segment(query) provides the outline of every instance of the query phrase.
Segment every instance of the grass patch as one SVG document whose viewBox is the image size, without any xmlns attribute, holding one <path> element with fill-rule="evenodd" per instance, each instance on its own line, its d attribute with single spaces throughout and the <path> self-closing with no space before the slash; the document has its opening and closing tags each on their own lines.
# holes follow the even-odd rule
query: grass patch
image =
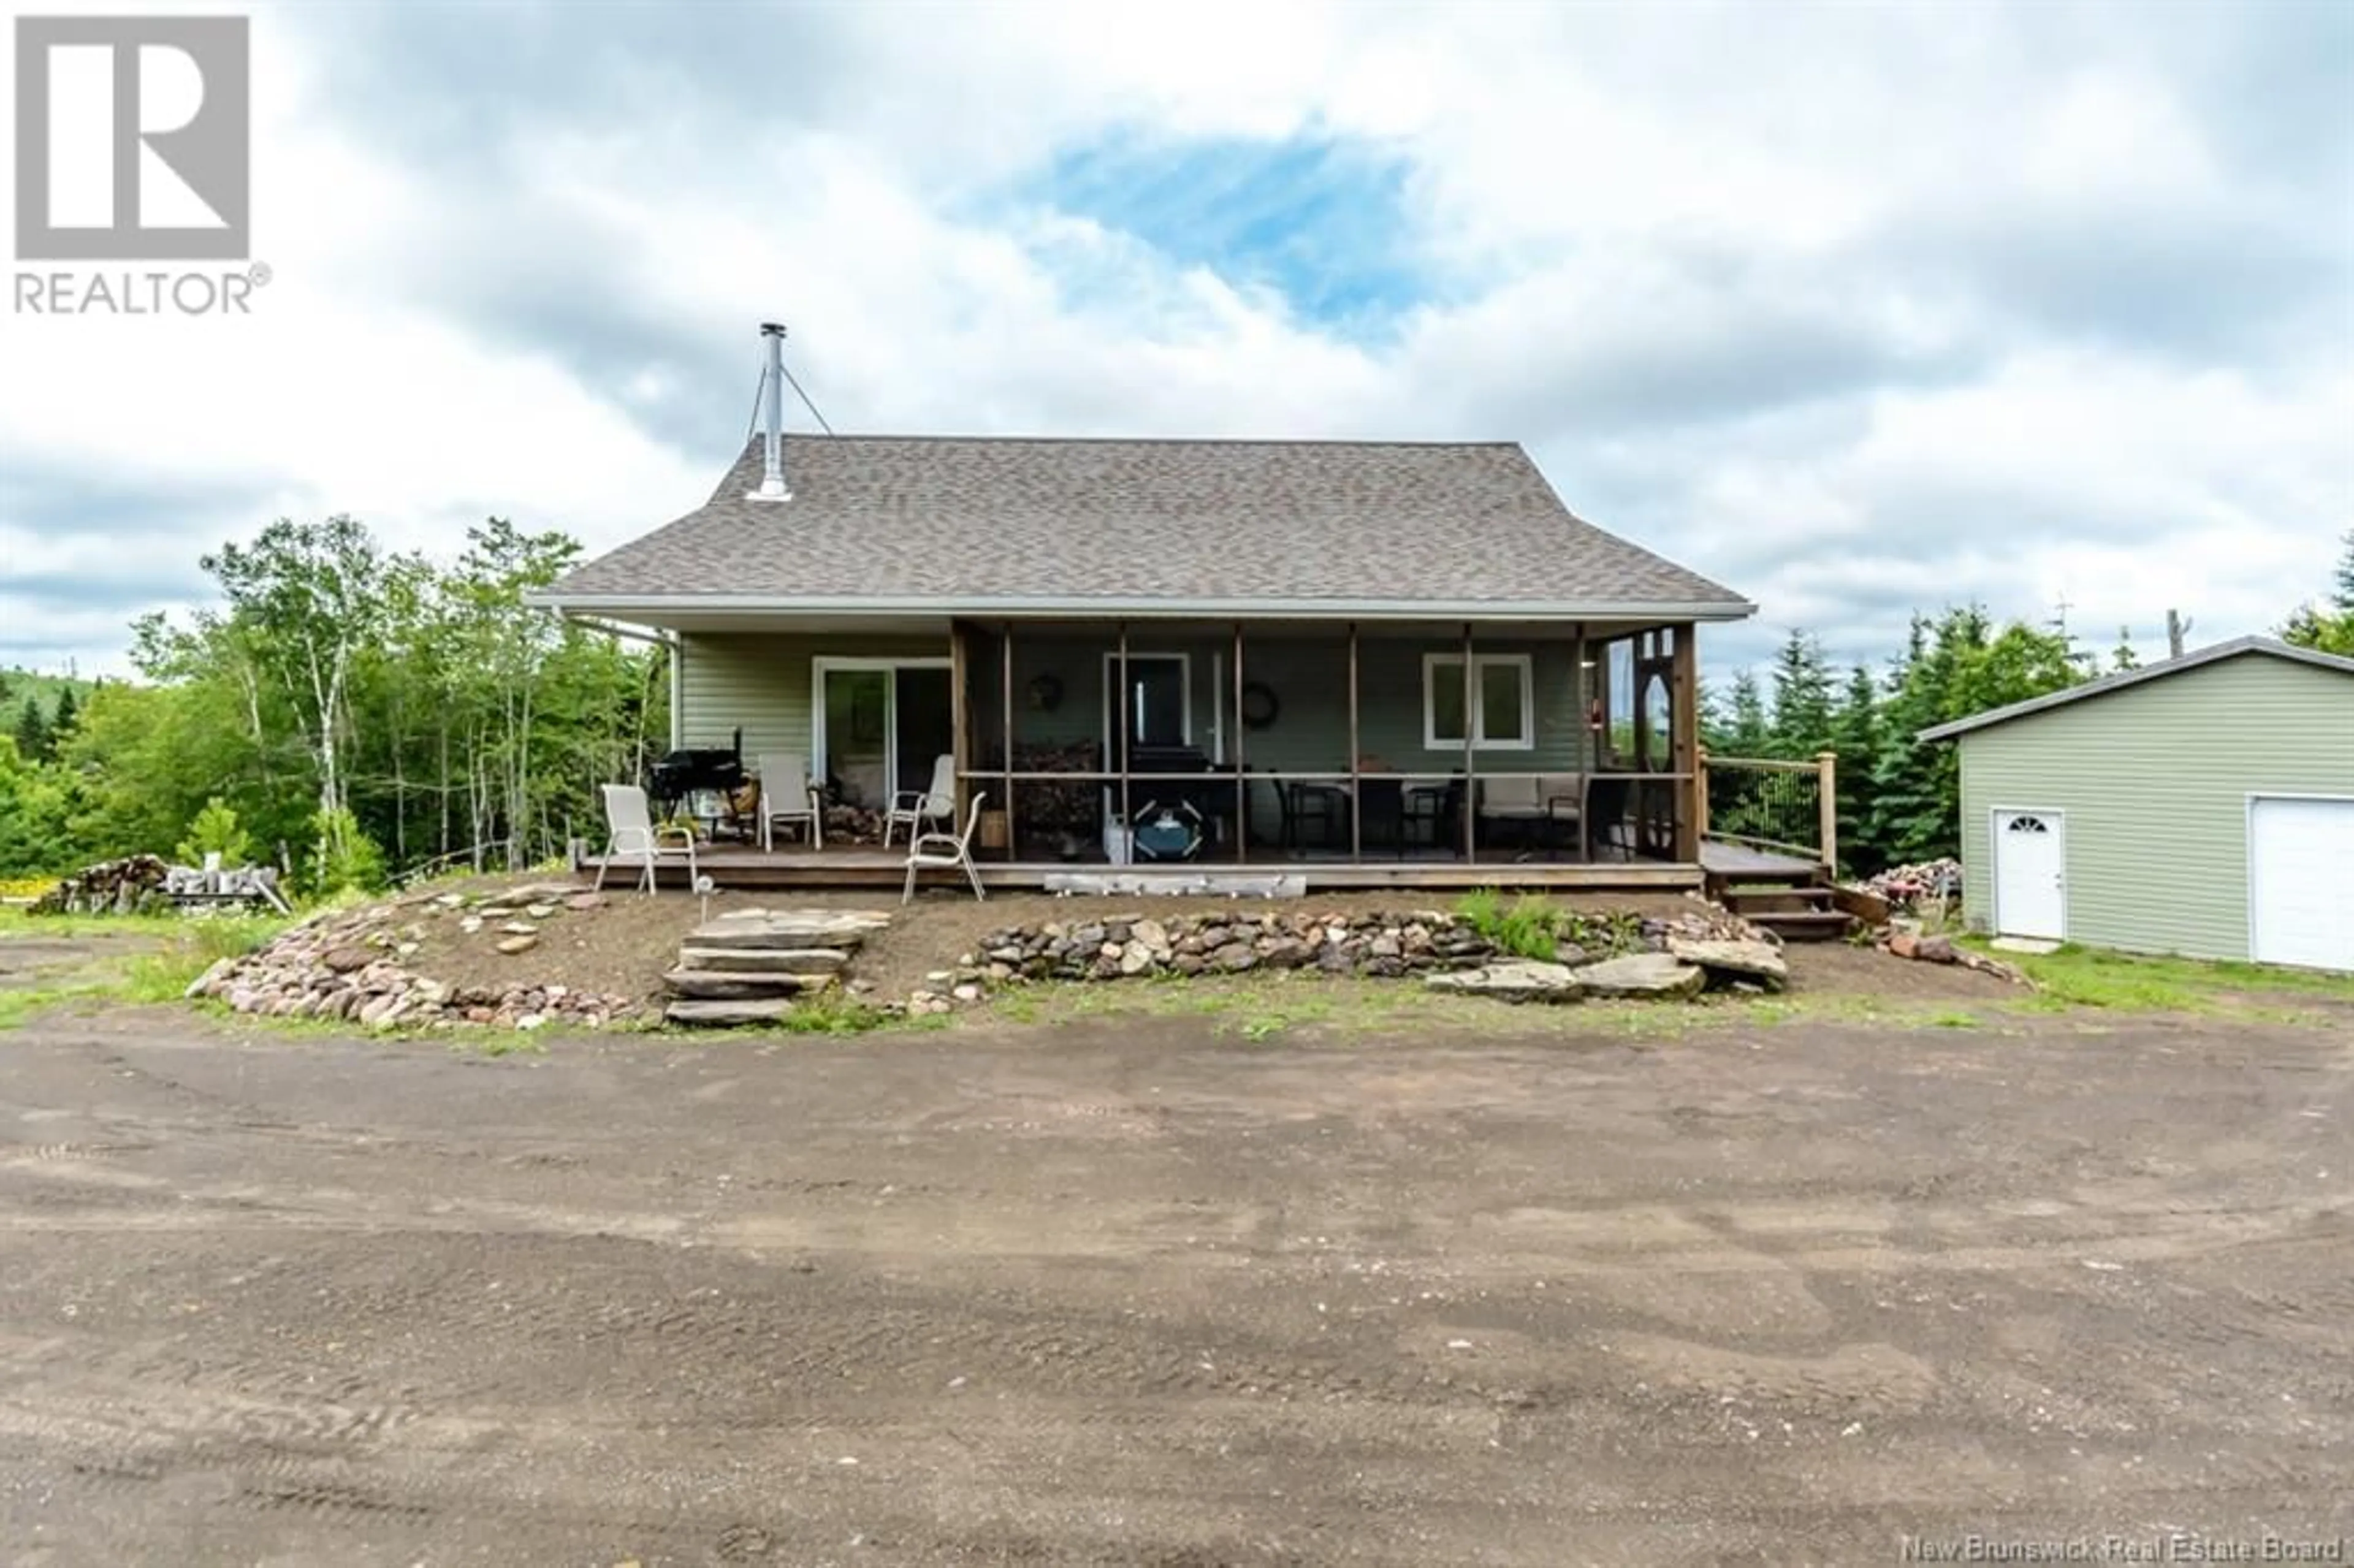
<svg viewBox="0 0 2354 1568">
<path fill-rule="evenodd" d="M 250 953 L 292 923 L 281 917 L 221 916 L 189 919 L 172 916 L 44 916 L 29 919 L 12 910 L 0 922 L 0 943 L 14 936 L 69 938 L 97 934 L 119 934 L 157 938 L 156 944 L 124 955 L 98 954 L 82 962 L 64 964 L 37 985 L 0 990 L 0 1031 L 20 1027 L 32 1017 L 59 1007 L 94 1003 L 151 1003 L 180 1001 L 190 982 L 218 959 Z"/>
<path fill-rule="evenodd" d="M 2007 953 L 1994 955 L 2016 966 L 2037 984 L 2039 993 L 2013 1004 L 2034 1011 L 2055 1012 L 2074 1008 L 2156 1012 L 2209 1012 L 2224 1010 L 2249 1011 L 2250 1003 L 2310 1001 L 2354 1004 L 2354 977 L 2255 964 L 2130 954 L 2069 944 L 2048 955 Z M 1988 947 L 1981 938 L 1967 938 L 1967 945 L 1983 952 Z"/>
<path fill-rule="evenodd" d="M 1641 943 L 1641 917 L 1630 912 L 1590 912 L 1564 908 L 1541 895 L 1520 895 L 1508 904 L 1498 888 L 1483 885 L 1459 899 L 1455 913 L 1477 933 L 1501 952 L 1526 959 L 1553 960 L 1561 943 L 1572 943 L 1592 955 L 1609 956 L 1632 950 Z"/>
</svg>

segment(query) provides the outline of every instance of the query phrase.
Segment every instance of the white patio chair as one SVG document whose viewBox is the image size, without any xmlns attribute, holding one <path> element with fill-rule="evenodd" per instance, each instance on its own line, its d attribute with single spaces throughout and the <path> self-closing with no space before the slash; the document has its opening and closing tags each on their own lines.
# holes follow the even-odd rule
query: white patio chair
<svg viewBox="0 0 2354 1568">
<path fill-rule="evenodd" d="M 953 831 L 955 777 L 955 758 L 950 753 L 937 757 L 929 789 L 924 791 L 904 790 L 894 795 L 885 816 L 885 848 L 890 845 L 894 825 L 905 824 L 913 838 L 923 832 L 925 821 L 943 822 Z"/>
<path fill-rule="evenodd" d="M 773 851 L 773 824 L 801 824 L 806 842 L 813 849 L 822 849 L 822 798 L 812 778 L 805 756 L 799 754 L 763 754 L 758 758 L 760 799 L 759 803 L 761 845 L 764 852 Z"/>
<path fill-rule="evenodd" d="M 645 791 L 639 786 L 608 784 L 601 787 L 609 826 L 609 847 L 599 864 L 595 886 L 599 891 L 614 859 L 633 854 L 642 856 L 642 890 L 650 895 L 655 891 L 656 864 L 667 860 L 684 860 L 690 887 L 701 877 L 695 860 L 695 836 L 691 829 L 653 825 Z"/>
<path fill-rule="evenodd" d="M 961 869 L 967 876 L 978 900 L 985 901 L 985 894 L 969 852 L 981 812 L 986 791 L 976 791 L 965 828 L 960 835 L 943 832 L 917 832 L 909 843 L 903 905 L 912 900 L 919 871 L 925 868 Z"/>
</svg>

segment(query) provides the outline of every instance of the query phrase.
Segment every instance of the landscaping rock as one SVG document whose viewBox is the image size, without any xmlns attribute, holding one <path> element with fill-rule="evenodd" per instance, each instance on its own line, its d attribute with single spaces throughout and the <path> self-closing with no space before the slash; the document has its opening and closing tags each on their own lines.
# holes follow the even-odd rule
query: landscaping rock
<svg viewBox="0 0 2354 1568">
<path fill-rule="evenodd" d="M 538 945 L 539 938 L 535 934 L 518 934 L 503 938 L 496 945 L 496 949 L 499 953 L 513 956 L 525 952 Z"/>
<path fill-rule="evenodd" d="M 1497 962 L 1473 969 L 1432 974 L 1424 982 L 1432 991 L 1483 996 L 1511 1003 L 1541 1002 L 1560 1003 L 1576 1001 L 1584 989 L 1577 974 L 1565 965 L 1538 960 L 1519 959 Z"/>
<path fill-rule="evenodd" d="M 556 906 L 546 904 L 534 904 L 526 906 L 524 914 L 535 920 L 545 920 L 553 916 L 557 912 Z"/>
<path fill-rule="evenodd" d="M 791 911 L 748 910 L 724 916 L 695 929 L 685 945 L 700 948 L 792 949 L 825 948 L 849 949 L 857 948 L 865 937 L 888 926 L 889 916 L 879 912 L 813 910 Z"/>
<path fill-rule="evenodd" d="M 769 972 L 807 975 L 828 975 L 841 973 L 848 960 L 848 953 L 839 948 L 746 948 L 688 947 L 681 948 L 678 966 L 682 969 L 724 970 L 737 972 Z"/>
<path fill-rule="evenodd" d="M 572 894 L 563 900 L 565 906 L 572 910 L 585 912 L 605 907 L 609 901 L 604 894 L 592 892 Z"/>
<path fill-rule="evenodd" d="M 1710 941 L 1670 937 L 1667 950 L 1672 957 L 1700 967 L 1714 978 L 1726 979 L 1736 977 L 1764 982 L 1768 989 L 1780 990 L 1787 985 L 1789 970 L 1786 960 L 1775 947 L 1760 942 Z"/>
<path fill-rule="evenodd" d="M 1919 960 L 1943 964 L 1952 964 L 1957 961 L 1957 951 L 1950 938 L 1943 936 L 1925 936 L 1917 940 L 1913 956 Z"/>
<path fill-rule="evenodd" d="M 349 973 L 365 968 L 375 959 L 376 955 L 366 947 L 356 946 L 344 946 L 328 950 L 321 957 L 320 963 L 329 971 L 338 974 Z"/>
<path fill-rule="evenodd" d="M 234 958 L 225 958 L 217 960 L 184 990 L 183 998 L 191 1000 L 214 994 L 218 984 L 237 963 Z"/>
<path fill-rule="evenodd" d="M 675 1024 L 707 1027 L 736 1027 L 777 1022 L 789 1015 L 798 1004 L 791 998 L 769 998 L 751 1000 L 683 1000 L 671 1001 L 663 1012 L 666 1022 Z"/>
<path fill-rule="evenodd" d="M 503 933 L 513 936 L 535 935 L 538 929 L 537 926 L 528 921 L 518 919 L 507 921 L 498 927 Z"/>
<path fill-rule="evenodd" d="M 675 969 L 663 975 L 665 987 L 673 996 L 704 1000 L 735 1000 L 774 997 L 790 997 L 832 984 L 832 976 L 780 972 L 732 972 L 721 970 Z"/>
<path fill-rule="evenodd" d="M 1627 998 L 1689 998 L 1702 991 L 1705 979 L 1703 972 L 1668 953 L 1634 953 L 1582 968 L 1573 972 L 1589 993 L 1598 996 Z"/>
<path fill-rule="evenodd" d="M 1492 970 L 1486 978 L 1498 993 L 1528 988 L 1529 976 L 1554 969 L 1578 974 L 1594 959 L 1648 952 L 1659 963 L 1627 972 L 1628 994 L 1680 996 L 1698 988 L 1707 976 L 1667 953 L 1670 943 L 1724 944 L 1721 972 L 1774 984 L 1787 980 L 1776 943 L 1758 927 L 1713 904 L 1695 898 L 1687 909 L 1665 917 L 1584 909 L 1565 912 L 1552 965 L 1502 952 L 1463 916 L 1436 910 L 1351 914 L 1303 910 L 1263 915 L 1108 915 L 1083 922 L 1050 921 L 987 933 L 964 955 L 960 970 L 932 975 L 923 996 L 942 995 L 957 983 L 1016 984 L 1033 980 L 1097 980 L 1305 968 L 1336 975 L 1402 978 Z M 1478 993 L 1476 982 L 1437 989 Z M 1508 966 L 1532 962 L 1536 969 L 1516 971 Z"/>
</svg>

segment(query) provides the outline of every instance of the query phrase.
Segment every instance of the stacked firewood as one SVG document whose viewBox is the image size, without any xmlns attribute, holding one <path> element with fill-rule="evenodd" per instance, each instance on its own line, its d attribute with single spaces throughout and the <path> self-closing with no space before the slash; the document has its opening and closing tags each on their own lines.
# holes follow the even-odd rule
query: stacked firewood
<svg viewBox="0 0 2354 1568">
<path fill-rule="evenodd" d="M 880 844 L 884 831 L 884 814 L 881 810 L 835 801 L 826 806 L 824 815 L 824 837 L 829 843 L 855 844 Z"/>
<path fill-rule="evenodd" d="M 96 863 L 66 877 L 31 906 L 32 914 L 139 914 L 169 907 L 170 901 L 163 890 L 170 868 L 164 861 L 154 855 L 136 855 Z"/>
<path fill-rule="evenodd" d="M 287 911 L 288 906 L 278 886 L 279 874 L 275 867 L 204 868 L 173 865 L 155 855 L 136 855 L 94 864 L 66 877 L 31 906 L 32 914 L 165 914 L 189 907 L 243 906 Z"/>
</svg>

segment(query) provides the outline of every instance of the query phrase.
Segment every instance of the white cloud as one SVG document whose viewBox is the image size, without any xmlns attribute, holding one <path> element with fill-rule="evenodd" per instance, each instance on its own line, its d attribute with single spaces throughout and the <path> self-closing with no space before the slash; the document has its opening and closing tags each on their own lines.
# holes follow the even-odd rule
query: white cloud
<svg viewBox="0 0 2354 1568">
<path fill-rule="evenodd" d="M 2184 608 L 2215 636 L 2266 626 L 2319 586 L 2354 504 L 2354 313 L 2346 125 L 2302 12 L 2205 9 L 1251 5 L 1150 13 L 1092 5 L 695 10 L 314 7 L 257 15 L 259 248 L 278 275 L 247 320 L 0 321 L 0 615 L 28 620 L 61 577 L 120 598 L 110 621 L 50 600 L 47 655 L 100 662 L 170 572 L 120 575 L 59 529 L 107 527 L 115 484 L 141 489 L 142 559 L 194 556 L 278 512 L 359 514 L 398 544 L 450 547 L 465 522 L 494 511 L 610 545 L 699 503 L 745 429 L 760 318 L 789 320 L 794 366 L 838 428 L 874 429 L 1497 437 L 1526 440 L 1573 506 L 1760 599 L 1761 622 L 1711 645 L 1744 657 L 1799 621 L 1856 656 L 1885 651 L 1913 608 L 1979 596 L 1999 613 L 2044 616 L 2062 594 L 2090 641 Z M 1431 290 L 1385 336 L 1337 332 L 1235 270 L 1165 257 L 1098 214 L 1043 209 L 1055 155 L 1119 137 L 1151 147 L 1306 135 L 1359 141 L 1405 164 L 1401 249 Z M 190 504 L 158 523 L 151 497 L 177 486 Z"/>
</svg>

